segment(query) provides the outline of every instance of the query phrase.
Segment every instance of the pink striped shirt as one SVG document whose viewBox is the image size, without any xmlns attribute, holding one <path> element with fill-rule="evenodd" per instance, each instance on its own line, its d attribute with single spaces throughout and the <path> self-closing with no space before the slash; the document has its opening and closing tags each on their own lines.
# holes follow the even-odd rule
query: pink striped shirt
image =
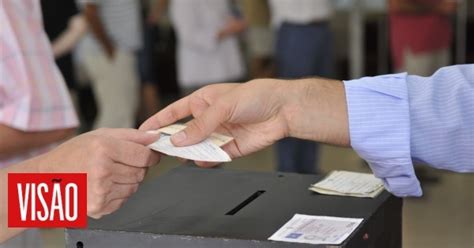
<svg viewBox="0 0 474 248">
<path fill-rule="evenodd" d="M 50 44 L 44 31 L 39 0 L 9 0 L 0 2 L 0 123 L 22 131 L 45 131 L 77 127 L 78 121 L 72 103 L 63 79 L 54 61 Z M 18 157 L 0 162 L 0 167 L 17 162 L 32 156 L 38 155 L 44 148 Z"/>
</svg>

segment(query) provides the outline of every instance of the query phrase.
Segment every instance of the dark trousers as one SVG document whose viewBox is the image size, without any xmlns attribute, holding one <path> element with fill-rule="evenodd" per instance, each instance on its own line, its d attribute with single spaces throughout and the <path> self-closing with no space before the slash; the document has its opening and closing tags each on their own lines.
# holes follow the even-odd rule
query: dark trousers
<svg viewBox="0 0 474 248">
<path fill-rule="evenodd" d="M 277 35 L 275 57 L 276 55 L 277 75 L 280 78 L 299 78 L 313 76 L 329 77 L 331 75 L 333 63 L 332 38 L 328 23 L 324 22 L 320 23 L 310 24 L 305 25 L 297 24 L 283 23 L 279 29 Z M 277 165 L 279 171 L 303 173 L 317 173 L 318 146 L 316 142 L 291 138 L 287 138 L 278 142 L 276 146 L 277 152 Z"/>
</svg>

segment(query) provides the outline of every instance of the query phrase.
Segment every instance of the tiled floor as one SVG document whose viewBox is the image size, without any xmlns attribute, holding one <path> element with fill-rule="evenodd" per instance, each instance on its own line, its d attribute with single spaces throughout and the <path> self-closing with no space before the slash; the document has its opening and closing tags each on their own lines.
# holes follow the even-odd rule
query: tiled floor
<svg viewBox="0 0 474 248">
<path fill-rule="evenodd" d="M 474 248 L 474 174 L 459 174 L 436 170 L 429 170 L 440 178 L 439 183 L 423 185 L 425 194 L 422 198 L 412 199 L 406 199 L 404 204 L 403 247 L 410 248 Z M 321 169 L 324 173 L 335 169 L 343 169 L 355 171 L 368 171 L 366 167 L 362 165 L 356 154 L 352 150 L 325 146 L 322 148 Z M 237 169 L 267 171 L 273 170 L 274 156 L 272 149 L 268 149 L 251 156 L 233 161 L 226 167 Z M 64 247 L 64 235 L 63 230 L 42 230 L 46 247 Z M 174 158 L 164 158 L 160 164 L 149 171 L 147 180 L 152 180 L 160 174 L 180 164 Z"/>
</svg>

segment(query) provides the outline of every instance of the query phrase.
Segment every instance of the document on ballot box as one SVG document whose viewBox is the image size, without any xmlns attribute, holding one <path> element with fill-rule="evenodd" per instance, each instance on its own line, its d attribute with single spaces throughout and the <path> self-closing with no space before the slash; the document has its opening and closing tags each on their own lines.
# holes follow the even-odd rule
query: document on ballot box
<svg viewBox="0 0 474 248">
<path fill-rule="evenodd" d="M 323 216 L 314 216 L 308 215 L 296 214 L 290 220 L 269 238 L 269 240 L 277 241 L 301 243 L 316 244 L 325 244 L 336 245 L 340 244 L 346 240 L 360 224 L 364 220 L 361 218 L 347 218 Z"/>
<path fill-rule="evenodd" d="M 170 135 L 164 134 L 162 133 L 157 141 L 147 146 L 151 149 L 162 153 L 171 156 L 178 157 L 186 159 L 195 161 L 218 162 L 227 162 L 232 161 L 228 154 L 217 145 L 209 139 L 209 138 L 197 144 L 192 145 L 183 147 L 177 147 L 172 144 Z"/>
<path fill-rule="evenodd" d="M 366 173 L 361 173 L 345 171 L 333 171 L 326 177 L 321 181 L 310 186 L 310 190 L 321 194 L 360 197 L 374 198 L 381 193 L 384 189 L 383 182 L 372 174 Z"/>
</svg>

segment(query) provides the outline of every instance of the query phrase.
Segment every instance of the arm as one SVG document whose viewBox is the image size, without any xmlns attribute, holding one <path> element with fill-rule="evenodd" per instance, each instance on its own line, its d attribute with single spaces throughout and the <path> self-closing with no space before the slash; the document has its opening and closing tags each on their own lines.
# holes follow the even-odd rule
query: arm
<svg viewBox="0 0 474 248">
<path fill-rule="evenodd" d="M 63 140 L 73 135 L 76 129 L 72 128 L 48 131 L 26 132 L 1 124 L 0 125 L 0 159 L 8 158 L 28 151 L 34 149 Z"/>
<path fill-rule="evenodd" d="M 76 15 L 71 18 L 68 24 L 68 28 L 56 39 L 52 42 L 52 46 L 54 57 L 58 58 L 71 51 L 74 47 L 80 40 L 87 31 L 87 23 L 82 15 Z"/>
<path fill-rule="evenodd" d="M 172 104 L 146 121 L 140 128 L 146 130 L 154 129 L 168 125 L 190 115 L 194 117 L 185 130 L 174 135 L 171 139 L 175 145 L 182 146 L 196 143 L 206 138 L 215 130 L 233 136 L 235 140 L 224 147 L 231 157 L 243 156 L 269 146 L 279 139 L 289 136 L 343 146 L 351 145 L 361 157 L 367 160 L 375 175 L 383 180 L 387 189 L 398 196 L 420 196 L 422 192 L 413 170 L 412 157 L 428 162 L 435 166 L 442 164 L 444 169 L 466 172 L 474 171 L 473 135 L 474 131 L 474 65 L 445 67 L 430 78 L 423 78 L 398 74 L 364 78 L 341 83 L 337 81 L 321 79 L 307 79 L 287 81 L 265 79 L 252 81 L 246 84 L 224 84 L 207 86 Z M 457 154 L 457 158 L 453 159 L 451 154 Z M 198 163 L 204 167 L 211 164 Z"/>
<path fill-rule="evenodd" d="M 168 8 L 169 2 L 169 0 L 155 0 L 151 2 L 150 8 L 148 16 L 148 22 L 154 24 L 158 24 L 160 20 L 165 12 Z"/>
<path fill-rule="evenodd" d="M 7 228 L 8 211 L 7 184 L 8 173 L 87 173 L 87 213 L 90 217 L 99 218 L 116 210 L 138 189 L 139 183 L 143 180 L 148 167 L 159 162 L 159 155 L 145 146 L 157 140 L 158 136 L 131 129 L 101 129 L 78 136 L 66 142 L 50 152 L 19 164 L 0 169 L 0 244 L 26 229 L 19 228 Z"/>
<path fill-rule="evenodd" d="M 92 33 L 102 47 L 109 58 L 109 59 L 113 59 L 115 51 L 114 45 L 112 41 L 108 35 L 98 13 L 98 6 L 93 3 L 86 3 L 83 10 L 83 13 L 86 19 L 90 29 Z"/>
<path fill-rule="evenodd" d="M 242 33 L 245 29 L 247 25 L 245 21 L 240 17 L 230 16 L 227 20 L 223 28 L 218 32 L 217 36 L 218 40 L 222 40 L 228 37 L 230 37 Z"/>
<path fill-rule="evenodd" d="M 437 168 L 460 172 L 474 172 L 474 64 L 466 65 L 443 67 L 430 77 L 422 77 L 410 75 L 406 78 L 410 103 L 411 152 L 414 161 L 425 163 Z"/>
<path fill-rule="evenodd" d="M 402 14 L 426 14 L 435 13 L 444 14 L 448 15 L 454 13 L 457 5 L 457 0 L 442 0 L 435 3 L 431 0 L 390 0 L 389 3 L 392 10 L 397 13 Z"/>
<path fill-rule="evenodd" d="M 282 138 L 289 136 L 343 146 L 349 146 L 349 132 L 343 84 L 339 81 L 324 79 L 306 79 L 294 80 L 290 83 L 284 80 L 260 79 L 243 84 L 220 84 L 207 86 L 188 96 L 170 105 L 146 121 L 139 129 L 150 130 L 165 126 L 191 115 L 195 117 L 184 131 L 173 136 L 172 140 L 176 145 L 183 146 L 196 143 L 206 138 L 214 131 L 226 133 L 234 137 L 234 141 L 224 147 L 231 157 L 238 157 L 250 154 L 272 144 Z M 209 165 L 206 163 L 198 163 L 202 165 Z"/>
</svg>

